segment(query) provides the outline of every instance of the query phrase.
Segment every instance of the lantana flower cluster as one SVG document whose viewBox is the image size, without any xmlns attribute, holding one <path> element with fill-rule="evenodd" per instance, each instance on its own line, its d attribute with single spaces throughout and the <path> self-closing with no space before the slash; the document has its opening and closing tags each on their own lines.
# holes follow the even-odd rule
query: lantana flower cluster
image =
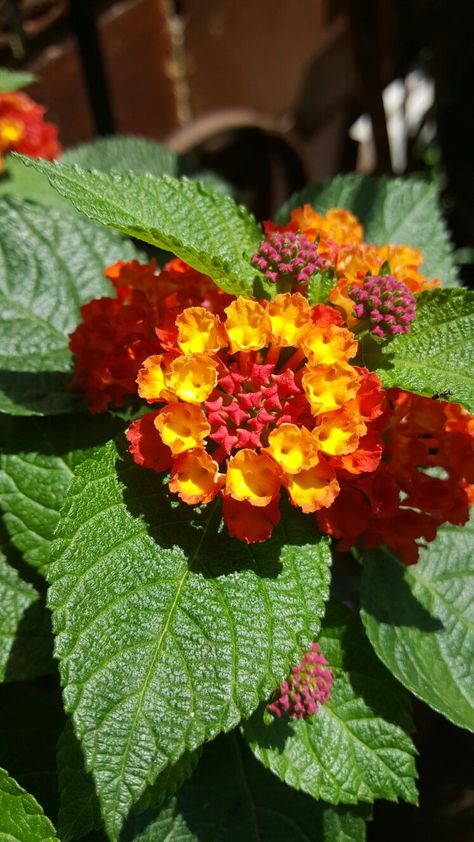
<svg viewBox="0 0 474 842">
<path fill-rule="evenodd" d="M 288 225 L 263 224 L 266 238 L 251 261 L 276 289 L 272 301 L 233 297 L 219 291 L 212 281 L 176 258 L 160 271 L 155 264 L 119 263 L 105 271 L 117 295 L 90 302 L 81 309 L 83 320 L 70 339 L 76 362 L 74 382 L 84 390 L 93 413 L 122 403 L 135 392 L 150 405 L 151 410 L 132 423 L 127 434 L 131 456 L 140 466 L 169 474 L 169 489 L 188 505 L 204 505 L 219 499 L 229 534 L 248 542 L 265 541 L 280 518 L 280 499 L 285 495 L 293 506 L 314 517 L 319 529 L 335 537 L 338 548 L 388 546 L 408 564 L 417 560 L 420 543 L 432 540 L 441 522 L 465 523 L 472 500 L 474 418 L 456 405 L 395 390 L 385 391 L 376 374 L 356 364 L 359 337 L 369 329 L 380 343 L 399 333 L 409 331 L 416 314 L 416 294 L 440 284 L 421 275 L 422 255 L 407 246 L 364 244 L 362 227 L 350 212 L 335 208 L 323 216 L 308 205 L 292 211 Z M 307 295 L 313 275 L 327 272 L 333 281 L 326 303 L 310 306 Z"/>
<path fill-rule="evenodd" d="M 58 131 L 56 126 L 44 120 L 45 109 L 22 92 L 0 92 L 0 173 L 3 169 L 3 157 L 6 152 L 15 151 L 33 158 L 41 157 L 51 161 L 61 153 L 61 147 L 58 140 Z"/>
<path fill-rule="evenodd" d="M 177 346 L 168 353 L 148 357 L 138 375 L 138 393 L 150 403 L 164 404 L 158 411 L 133 422 L 128 432 L 132 456 L 145 467 L 171 471 L 169 486 L 186 504 L 210 503 L 219 493 L 222 498 L 224 519 L 231 535 L 249 542 L 266 540 L 280 517 L 279 506 L 281 491 L 285 489 L 292 504 L 308 514 L 331 505 L 339 493 L 338 471 L 347 461 L 354 473 L 380 461 L 381 445 L 372 438 L 368 446 L 367 439 L 373 421 L 380 417 L 384 409 L 383 388 L 375 375 L 350 363 L 357 350 L 357 341 L 352 333 L 338 323 L 337 314 L 323 305 L 313 313 L 307 300 L 299 293 L 284 293 L 265 303 L 239 297 L 227 307 L 224 320 L 200 307 L 186 308 L 177 318 Z"/>
</svg>

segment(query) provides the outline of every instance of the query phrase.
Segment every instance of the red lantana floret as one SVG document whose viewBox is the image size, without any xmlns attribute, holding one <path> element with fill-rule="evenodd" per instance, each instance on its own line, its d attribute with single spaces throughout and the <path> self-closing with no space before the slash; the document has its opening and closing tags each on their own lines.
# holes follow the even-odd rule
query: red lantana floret
<svg viewBox="0 0 474 842">
<path fill-rule="evenodd" d="M 70 337 L 70 347 L 75 356 L 75 367 L 72 385 L 77 385 L 85 393 L 90 411 L 94 413 L 103 411 L 110 406 L 123 406 L 126 398 L 136 393 L 136 375 L 147 356 L 161 352 L 176 342 L 177 331 L 175 323 L 177 315 L 187 307 L 197 304 L 218 313 L 233 299 L 217 288 L 209 278 L 194 270 L 178 259 L 173 259 L 160 272 L 154 260 L 142 265 L 138 261 L 120 262 L 106 268 L 105 275 L 115 289 L 116 297 L 105 297 L 92 301 L 81 308 L 82 321 Z"/>
<path fill-rule="evenodd" d="M 408 333 L 411 325 L 416 315 L 416 300 L 403 281 L 399 281 L 392 275 L 386 276 L 368 276 L 361 286 L 353 286 L 348 291 L 349 296 L 355 302 L 354 314 L 358 320 L 367 321 L 370 325 L 371 333 L 381 338 L 398 334 Z"/>
<path fill-rule="evenodd" d="M 304 656 L 300 664 L 292 669 L 290 677 L 281 684 L 280 688 L 276 691 L 274 700 L 268 705 L 268 710 L 277 717 L 287 714 L 292 718 L 306 718 L 317 713 L 319 706 L 325 704 L 329 699 L 333 682 L 333 677 L 327 661 L 321 651 L 318 643 L 313 643 L 310 649 Z"/>
<path fill-rule="evenodd" d="M 6 152 L 15 151 L 33 158 L 41 157 L 50 160 L 56 158 L 62 151 L 57 137 L 58 131 L 56 126 L 44 121 L 45 109 L 25 94 L 20 92 L 0 93 L 0 173 L 3 168 L 3 156 Z"/>
</svg>

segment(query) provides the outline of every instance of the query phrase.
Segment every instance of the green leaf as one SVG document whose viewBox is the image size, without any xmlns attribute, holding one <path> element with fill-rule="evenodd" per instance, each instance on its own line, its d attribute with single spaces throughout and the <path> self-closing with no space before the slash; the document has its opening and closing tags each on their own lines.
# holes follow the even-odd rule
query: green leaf
<svg viewBox="0 0 474 842">
<path fill-rule="evenodd" d="M 175 254 L 196 269 L 211 277 L 219 287 L 232 294 L 251 294 L 255 278 L 259 273 L 251 266 L 250 259 L 262 241 L 262 232 L 251 214 L 228 197 L 208 189 L 199 182 L 165 176 L 159 178 L 146 174 L 89 172 L 57 162 L 53 163 L 23 158 L 25 164 L 47 174 L 51 184 L 79 210 L 91 219 Z"/>
<path fill-rule="evenodd" d="M 416 318 L 409 333 L 394 337 L 389 343 L 379 345 L 368 336 L 362 341 L 358 361 L 376 371 L 386 388 L 397 387 L 430 397 L 434 396 L 463 405 L 472 412 L 474 411 L 474 379 L 472 371 L 472 364 L 474 349 L 474 291 L 460 289 L 438 290 L 422 293 L 417 300 Z"/>
<path fill-rule="evenodd" d="M 59 683 L 56 676 L 43 680 L 0 685 L 0 766 L 8 768 L 12 776 L 40 802 L 45 812 L 52 820 L 56 819 L 59 804 L 57 784 L 56 761 L 56 744 L 64 724 L 64 720 Z"/>
<path fill-rule="evenodd" d="M 71 480 L 78 465 L 116 433 L 123 425 L 106 415 L 94 417 L 77 415 L 58 418 L 43 418 L 15 419 L 5 416 L 0 418 L 0 437 L 3 453 L 0 457 L 0 507 L 3 511 L 4 524 L 13 544 L 21 553 L 28 564 L 42 571 L 49 561 L 50 545 Z"/>
<path fill-rule="evenodd" d="M 379 798 L 396 800 L 400 797 L 411 803 L 418 803 L 415 781 L 414 746 L 408 735 L 411 725 L 407 696 L 374 655 L 360 623 L 344 607 L 330 602 L 319 640 L 323 652 L 333 673 L 333 684 L 330 698 L 310 719 L 274 718 L 262 707 L 243 727 L 243 734 L 258 758 L 287 784 L 333 804 L 344 803 L 371 802 Z"/>
<path fill-rule="evenodd" d="M 104 267 L 120 259 L 132 259 L 136 253 L 131 243 L 70 213 L 21 202 L 10 197 L 0 199 L 0 412 L 23 415 L 65 412 L 77 406 L 77 397 L 65 389 L 70 378 L 71 356 L 68 347 L 68 335 L 79 322 L 79 307 L 90 299 L 111 293 L 110 286 L 103 276 Z"/>
<path fill-rule="evenodd" d="M 49 616 L 42 598 L 32 585 L 22 579 L 18 572 L 7 561 L 12 549 L 3 543 L 0 547 L 0 681 L 16 681 L 27 680 L 39 675 L 48 674 L 52 669 L 52 641 Z"/>
<path fill-rule="evenodd" d="M 58 829 L 62 842 L 68 842 L 73 839 L 81 838 L 91 831 L 100 829 L 102 825 L 99 803 L 94 788 L 92 776 L 86 772 L 80 744 L 74 734 L 69 720 L 59 739 L 57 751 L 58 780 L 60 796 L 60 805 L 58 817 Z"/>
<path fill-rule="evenodd" d="M 123 842 L 164 842 L 171 839 L 178 839 L 182 842 L 287 842 L 365 842 L 365 820 L 368 816 L 367 808 L 335 808 L 286 787 L 257 762 L 237 734 L 234 732 L 226 737 L 220 737 L 206 748 L 195 774 L 182 790 L 159 811 L 149 811 L 128 821 L 123 836 Z"/>
<path fill-rule="evenodd" d="M 118 136 L 120 137 L 100 138 L 90 143 L 83 144 L 68 150 L 61 156 L 61 163 L 69 165 L 77 165 L 85 170 L 95 169 L 104 172 L 116 171 L 123 172 L 147 173 L 157 176 L 168 175 L 174 177 L 177 173 L 177 158 L 174 152 L 166 147 L 154 141 L 132 136 Z"/>
<path fill-rule="evenodd" d="M 57 757 L 60 798 L 60 806 L 58 818 L 58 830 L 63 842 L 81 838 L 87 834 L 102 829 L 102 823 L 99 801 L 96 794 L 92 775 L 86 771 L 84 758 L 80 743 L 75 735 L 69 720 L 58 742 L 58 753 Z M 192 774 L 199 760 L 201 749 L 191 752 L 185 752 L 174 765 L 166 767 L 153 785 L 147 788 L 135 809 L 136 813 L 156 808 L 175 793 Z"/>
<path fill-rule="evenodd" d="M 54 842 L 58 840 L 53 826 L 44 814 L 42 809 L 35 799 L 30 795 L 5 771 L 0 768 L 0 838 L 6 842 Z"/>
<path fill-rule="evenodd" d="M 472 565 L 474 550 L 474 509 L 469 524 L 463 527 L 446 525 L 439 530 L 437 538 L 422 551 L 418 564 L 407 567 L 382 550 L 365 554 L 362 581 L 362 618 L 369 638 L 378 656 L 398 679 L 413 693 L 457 725 L 474 731 L 474 685 L 472 679 L 472 666 L 474 662 L 474 572 Z"/>
<path fill-rule="evenodd" d="M 64 209 L 71 215 L 71 205 L 51 187 L 46 176 L 31 168 L 25 167 L 21 159 L 8 153 L 4 160 L 4 169 L 0 176 L 0 197 L 10 195 L 22 200 L 26 200 Z"/>
<path fill-rule="evenodd" d="M 317 634 L 328 588 L 330 555 L 327 541 L 317 534 L 312 519 L 288 513 L 270 541 L 250 547 L 217 530 L 219 522 L 214 504 L 201 511 L 176 502 L 157 475 L 120 460 L 112 442 L 79 468 L 68 494 L 56 535 L 53 563 L 49 566 L 50 600 L 67 711 L 72 713 L 88 766 L 94 776 L 108 833 L 114 840 L 127 813 L 146 788 L 167 765 L 250 714 Z"/>
<path fill-rule="evenodd" d="M 319 213 L 325 213 L 331 208 L 337 207 L 349 209 L 358 217 L 364 228 L 364 240 L 377 244 L 404 244 L 421 250 L 424 260 L 422 271 L 429 278 L 439 277 L 444 286 L 457 285 L 457 273 L 452 254 L 451 242 L 439 207 L 438 194 L 434 185 L 415 178 L 401 179 L 391 179 L 357 175 L 342 175 L 328 181 L 308 186 L 291 197 L 276 216 L 280 224 L 287 222 L 291 209 L 310 202 Z"/>
<path fill-rule="evenodd" d="M 0 69 L 0 92 L 2 93 L 13 92 L 27 86 L 36 80 L 36 76 L 33 74 L 26 71 L 16 70 L 12 70 L 2 67 Z"/>
</svg>

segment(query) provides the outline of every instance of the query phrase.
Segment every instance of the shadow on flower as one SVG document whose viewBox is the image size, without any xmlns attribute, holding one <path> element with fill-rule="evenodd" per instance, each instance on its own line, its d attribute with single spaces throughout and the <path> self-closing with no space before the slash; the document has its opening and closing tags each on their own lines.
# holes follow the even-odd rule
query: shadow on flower
<svg viewBox="0 0 474 842">
<path fill-rule="evenodd" d="M 167 485 L 168 477 L 136 466 L 127 452 L 123 449 L 122 458 L 116 462 L 117 474 L 123 486 L 123 499 L 130 513 L 145 522 L 149 534 L 157 544 L 164 548 L 180 547 L 184 552 L 194 572 L 210 578 L 244 570 L 253 570 L 259 577 L 276 578 L 283 568 L 280 559 L 284 545 L 301 546 L 317 542 L 319 534 L 312 519 L 298 512 L 288 505 L 282 513 L 281 522 L 274 530 L 271 538 L 262 543 L 249 545 L 242 541 L 230 538 L 222 520 L 222 509 L 218 499 L 205 506 L 190 506 L 177 500 L 176 496 L 169 491 Z"/>
</svg>

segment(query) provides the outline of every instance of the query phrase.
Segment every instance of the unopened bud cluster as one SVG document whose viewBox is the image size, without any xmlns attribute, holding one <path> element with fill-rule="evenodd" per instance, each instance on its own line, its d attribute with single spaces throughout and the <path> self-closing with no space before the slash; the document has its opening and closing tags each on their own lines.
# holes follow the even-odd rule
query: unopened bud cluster
<svg viewBox="0 0 474 842">
<path fill-rule="evenodd" d="M 307 283 L 313 274 L 323 265 L 324 261 L 318 253 L 316 244 L 310 241 L 306 236 L 292 232 L 281 233 L 277 232 L 270 235 L 262 244 L 252 258 L 252 264 L 263 272 L 268 279 L 274 283 L 285 281 L 293 283 Z"/>
<path fill-rule="evenodd" d="M 382 338 L 392 335 L 409 333 L 411 323 L 415 318 L 416 300 L 404 282 L 399 281 L 392 275 L 387 276 L 368 276 L 361 287 L 357 286 L 350 288 L 348 292 L 350 297 L 355 302 L 354 315 L 361 320 L 368 320 L 372 326 L 371 333 Z"/>
<path fill-rule="evenodd" d="M 310 649 L 304 656 L 300 664 L 292 670 L 290 677 L 282 683 L 278 691 L 279 695 L 272 703 L 268 705 L 268 710 L 278 718 L 285 713 L 294 718 L 305 718 L 317 712 L 318 706 L 324 704 L 329 698 L 333 681 L 332 675 L 325 658 L 320 651 L 319 643 L 313 643 Z"/>
</svg>

